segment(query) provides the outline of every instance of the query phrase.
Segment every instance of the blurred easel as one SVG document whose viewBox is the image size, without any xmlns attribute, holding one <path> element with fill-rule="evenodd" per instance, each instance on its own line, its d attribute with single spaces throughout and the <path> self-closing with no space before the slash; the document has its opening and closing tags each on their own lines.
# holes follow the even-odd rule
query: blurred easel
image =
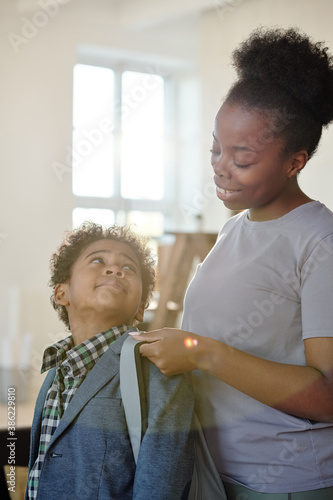
<svg viewBox="0 0 333 500">
<path fill-rule="evenodd" d="M 183 301 L 195 257 L 199 257 L 202 262 L 215 243 L 217 235 L 210 233 L 178 233 L 167 233 L 175 235 L 175 241 L 171 248 L 167 262 L 163 262 L 166 270 L 160 284 L 160 295 L 158 305 L 152 321 L 149 326 L 150 330 L 158 329 L 165 326 L 172 327 L 176 325 L 177 318 L 183 307 Z"/>
</svg>

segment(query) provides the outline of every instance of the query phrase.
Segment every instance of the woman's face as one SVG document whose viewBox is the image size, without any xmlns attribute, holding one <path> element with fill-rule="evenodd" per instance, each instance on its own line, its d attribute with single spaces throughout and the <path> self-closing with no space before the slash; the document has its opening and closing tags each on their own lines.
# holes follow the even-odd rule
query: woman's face
<svg viewBox="0 0 333 500">
<path fill-rule="evenodd" d="M 291 184 L 295 185 L 296 174 L 293 170 L 293 161 L 291 157 L 285 158 L 282 153 L 284 144 L 281 139 L 274 137 L 273 132 L 272 120 L 256 111 L 244 109 L 241 105 L 225 103 L 220 109 L 216 117 L 213 135 L 214 140 L 211 152 L 211 163 L 215 172 L 214 179 L 217 189 L 217 195 L 229 209 L 238 210 L 249 208 L 252 220 L 267 220 L 277 218 L 286 213 L 285 207 L 291 193 L 290 188 Z"/>
</svg>

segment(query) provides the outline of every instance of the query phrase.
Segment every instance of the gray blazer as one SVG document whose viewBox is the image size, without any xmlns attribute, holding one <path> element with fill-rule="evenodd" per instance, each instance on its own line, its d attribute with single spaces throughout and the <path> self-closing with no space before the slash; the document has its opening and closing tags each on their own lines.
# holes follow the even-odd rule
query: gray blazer
<svg viewBox="0 0 333 500">
<path fill-rule="evenodd" d="M 166 377 L 147 358 L 141 358 L 146 387 L 148 410 L 148 426 L 141 445 L 136 467 L 129 439 L 120 391 L 119 366 L 121 348 L 128 332 L 111 344 L 78 389 L 60 421 L 47 449 L 39 481 L 37 500 L 108 500 L 112 499 L 125 500 L 129 499 L 142 500 L 176 500 L 181 498 L 184 488 L 191 479 L 193 467 L 193 437 L 191 431 L 194 405 L 192 391 L 185 376 Z M 55 376 L 55 369 L 51 369 L 45 379 L 37 399 L 32 427 L 29 472 L 37 457 L 43 406 L 47 392 Z"/>
</svg>

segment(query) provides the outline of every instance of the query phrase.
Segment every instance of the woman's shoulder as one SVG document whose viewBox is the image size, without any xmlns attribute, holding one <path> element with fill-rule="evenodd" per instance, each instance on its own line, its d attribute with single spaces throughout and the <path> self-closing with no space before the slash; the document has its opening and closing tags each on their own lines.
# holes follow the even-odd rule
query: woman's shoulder
<svg viewBox="0 0 333 500">
<path fill-rule="evenodd" d="M 333 212 L 324 204 L 318 201 L 313 201 L 299 207 L 290 213 L 290 224 L 303 231 L 308 232 L 314 236 L 316 235 L 320 238 L 324 238 L 333 233 Z"/>
<path fill-rule="evenodd" d="M 266 221 L 251 221 L 248 217 L 248 210 L 245 210 L 231 217 L 224 224 L 219 232 L 218 239 L 231 233 L 238 232 L 248 239 L 252 235 L 258 237 L 258 232 L 264 237 L 269 237 L 269 234 L 274 235 L 287 236 L 292 234 L 296 239 L 298 235 L 302 235 L 302 240 L 309 238 L 317 240 L 323 239 L 333 234 L 333 212 L 324 204 L 318 201 L 311 201 L 296 208 L 280 218 Z"/>
<path fill-rule="evenodd" d="M 282 221 L 278 231 L 283 245 L 287 244 L 294 249 L 295 254 L 300 262 L 304 262 L 315 252 L 319 252 L 325 249 L 325 255 L 333 255 L 333 213 L 329 208 L 319 201 L 313 201 L 298 207 L 285 216 Z"/>
</svg>

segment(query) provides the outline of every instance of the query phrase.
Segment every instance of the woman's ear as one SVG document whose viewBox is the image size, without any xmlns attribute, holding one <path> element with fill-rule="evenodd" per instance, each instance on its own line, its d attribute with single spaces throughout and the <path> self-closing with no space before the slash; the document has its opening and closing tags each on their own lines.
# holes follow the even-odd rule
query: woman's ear
<svg viewBox="0 0 333 500">
<path fill-rule="evenodd" d="M 300 172 L 305 166 L 308 160 L 308 154 L 306 150 L 302 150 L 291 156 L 289 169 L 288 170 L 288 177 L 291 178 L 297 176 Z"/>
<path fill-rule="evenodd" d="M 65 306 L 69 305 L 69 303 L 67 295 L 68 287 L 67 283 L 62 283 L 64 284 L 60 284 L 56 285 L 54 292 L 54 299 L 56 304 Z"/>
</svg>

